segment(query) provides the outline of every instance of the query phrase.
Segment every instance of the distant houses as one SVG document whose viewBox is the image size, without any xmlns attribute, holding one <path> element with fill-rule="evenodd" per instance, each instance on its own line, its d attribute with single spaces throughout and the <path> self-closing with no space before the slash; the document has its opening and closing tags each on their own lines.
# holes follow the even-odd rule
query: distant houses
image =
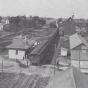
<svg viewBox="0 0 88 88">
<path fill-rule="evenodd" d="M 12 59 L 23 59 L 27 58 L 32 46 L 35 42 L 34 40 L 28 39 L 30 40 L 24 39 L 18 38 L 20 39 L 14 39 L 12 42 L 12 44 L 6 47 L 8 50 L 8 57 Z"/>
<path fill-rule="evenodd" d="M 69 37 L 70 42 L 71 56 L 71 65 L 72 65 L 78 68 L 84 69 L 88 69 L 88 43 L 85 39 L 85 38 L 76 33 L 74 34 Z"/>
<path fill-rule="evenodd" d="M 9 24 L 9 20 L 8 17 L 2 17 L 1 23 L 4 25 L 7 24 Z"/>
</svg>

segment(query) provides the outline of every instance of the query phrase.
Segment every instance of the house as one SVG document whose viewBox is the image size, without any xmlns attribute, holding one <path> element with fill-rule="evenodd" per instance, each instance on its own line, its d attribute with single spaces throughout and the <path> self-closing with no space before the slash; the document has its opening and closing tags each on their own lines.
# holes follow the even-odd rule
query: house
<svg viewBox="0 0 88 88">
<path fill-rule="evenodd" d="M 78 68 L 83 69 L 88 69 L 88 43 L 85 39 L 85 38 L 80 36 L 79 34 L 75 33 L 75 34 L 69 37 L 70 42 L 71 56 L 71 65 L 72 65 Z"/>
<path fill-rule="evenodd" d="M 35 41 L 30 39 L 29 40 L 18 38 L 20 39 L 14 39 L 12 42 L 12 44 L 6 47 L 8 50 L 8 57 L 14 59 L 23 59 L 27 57 L 25 56 L 29 56 L 27 55 L 31 52 L 31 48 Z"/>
<path fill-rule="evenodd" d="M 7 17 L 2 17 L 1 23 L 4 25 L 7 24 L 9 24 L 9 18 Z"/>
<path fill-rule="evenodd" d="M 48 83 L 45 88 L 88 88 L 88 77 L 76 68 L 72 66 L 67 69 L 61 72 L 61 74 L 59 73 L 60 74 L 55 74 L 54 76 L 50 78 Z"/>
<path fill-rule="evenodd" d="M 76 29 L 75 28 L 75 27 L 77 24 L 73 18 L 71 17 L 69 18 L 65 21 L 65 22 L 63 26 L 64 28 L 64 34 L 69 35 L 70 35 L 74 34 Z"/>
<path fill-rule="evenodd" d="M 3 31 L 3 26 L 0 22 L 0 31 Z"/>
</svg>

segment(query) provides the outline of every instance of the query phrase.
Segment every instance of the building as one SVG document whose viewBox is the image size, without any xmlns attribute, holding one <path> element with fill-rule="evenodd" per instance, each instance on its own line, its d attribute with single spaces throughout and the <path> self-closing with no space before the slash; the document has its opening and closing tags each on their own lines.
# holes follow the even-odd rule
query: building
<svg viewBox="0 0 88 88">
<path fill-rule="evenodd" d="M 72 65 L 78 68 L 84 69 L 88 69 L 88 43 L 85 39 L 85 38 L 80 36 L 79 34 L 75 33 L 75 34 L 69 37 L 70 42 L 71 56 L 71 65 Z"/>
<path fill-rule="evenodd" d="M 19 38 L 20 39 L 14 39 L 12 42 L 12 44 L 6 47 L 8 50 L 8 57 L 14 59 L 25 59 L 27 57 L 31 50 L 31 48 L 35 41 L 30 39 L 30 40 L 23 39 Z"/>
<path fill-rule="evenodd" d="M 50 79 L 48 83 L 45 88 L 88 88 L 88 77 L 84 74 L 74 67 L 72 67 L 74 66 L 70 67 L 64 71 L 61 72 L 61 75 L 60 73 L 55 75 L 52 77 Z"/>
<path fill-rule="evenodd" d="M 65 48 L 61 47 L 61 56 L 67 56 L 67 54 L 68 50 Z"/>
<path fill-rule="evenodd" d="M 69 18 L 65 21 L 65 22 L 63 26 L 64 26 L 64 34 L 69 35 L 70 35 L 74 34 L 76 29 L 75 28 L 75 27 L 77 24 L 73 18 L 71 17 Z"/>
<path fill-rule="evenodd" d="M 9 24 L 9 18 L 7 17 L 3 17 L 1 21 L 1 22 L 4 26 L 5 24 Z"/>
</svg>

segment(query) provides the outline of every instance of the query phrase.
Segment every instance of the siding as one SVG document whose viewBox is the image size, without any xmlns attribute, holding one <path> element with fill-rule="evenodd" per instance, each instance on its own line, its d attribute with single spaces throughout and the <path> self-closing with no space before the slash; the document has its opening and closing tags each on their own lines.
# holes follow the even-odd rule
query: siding
<svg viewBox="0 0 88 88">
<path fill-rule="evenodd" d="M 80 57 L 81 62 L 82 61 L 88 61 L 88 52 L 86 53 L 82 53 L 82 52 L 78 50 L 79 51 L 73 51 L 75 50 L 71 51 L 71 60 L 75 60 L 78 61 Z"/>
<path fill-rule="evenodd" d="M 88 61 L 80 61 L 80 68 L 83 69 L 88 69 Z M 72 65 L 79 68 L 79 61 L 71 60 L 71 65 Z"/>
<path fill-rule="evenodd" d="M 16 50 L 9 50 L 9 58 L 16 59 L 16 58 L 19 59 L 23 59 L 23 58 L 25 55 L 25 51 L 18 50 L 18 55 L 16 55 Z"/>
</svg>

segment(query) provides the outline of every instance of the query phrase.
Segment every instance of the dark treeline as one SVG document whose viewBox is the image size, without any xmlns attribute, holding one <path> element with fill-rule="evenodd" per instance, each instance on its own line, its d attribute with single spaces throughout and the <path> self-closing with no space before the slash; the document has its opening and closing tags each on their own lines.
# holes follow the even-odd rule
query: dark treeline
<svg viewBox="0 0 88 88">
<path fill-rule="evenodd" d="M 14 16 L 10 17 L 11 16 L 8 17 L 9 23 L 10 24 L 6 24 L 5 23 L 4 28 L 5 31 L 16 32 L 23 30 L 25 30 L 25 28 L 30 28 L 38 26 L 42 26 L 42 25 L 46 24 L 46 20 L 43 19 L 38 17 L 38 16 L 31 17 L 33 16 L 28 17 L 24 16 L 26 15 L 22 16 L 18 15 L 20 16 L 16 16 L 12 17 Z M 2 18 L 0 15 L 0 24 L 2 19 Z"/>
</svg>

